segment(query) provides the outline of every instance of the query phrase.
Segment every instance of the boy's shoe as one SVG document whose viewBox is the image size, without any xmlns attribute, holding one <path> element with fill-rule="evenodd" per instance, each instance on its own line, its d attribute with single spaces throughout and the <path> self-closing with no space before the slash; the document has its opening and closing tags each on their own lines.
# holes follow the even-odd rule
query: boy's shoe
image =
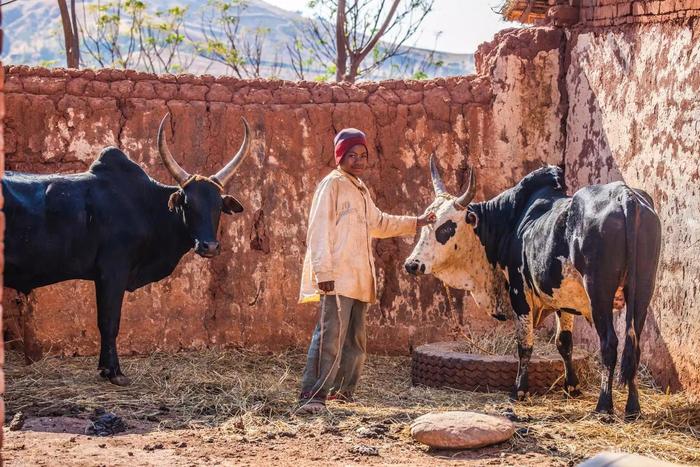
<svg viewBox="0 0 700 467">
<path fill-rule="evenodd" d="M 352 403 L 356 402 L 352 394 L 346 394 L 341 392 L 337 392 L 337 393 L 330 394 L 327 398 L 327 400 L 334 400 L 340 403 Z"/>
<path fill-rule="evenodd" d="M 325 399 L 327 398 L 323 397 L 315 396 L 311 393 L 301 393 L 299 397 L 299 405 L 297 409 L 296 408 L 296 413 L 303 414 L 318 414 L 326 410 Z"/>
</svg>

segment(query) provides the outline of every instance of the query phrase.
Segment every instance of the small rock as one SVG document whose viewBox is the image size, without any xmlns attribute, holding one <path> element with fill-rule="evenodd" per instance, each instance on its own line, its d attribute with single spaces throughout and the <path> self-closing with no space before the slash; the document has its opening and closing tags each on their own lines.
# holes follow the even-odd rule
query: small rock
<svg viewBox="0 0 700 467">
<path fill-rule="evenodd" d="M 527 416 L 520 416 L 516 414 L 512 408 L 508 408 L 503 411 L 499 414 L 507 418 L 511 421 L 516 423 L 531 422 L 533 417 Z"/>
<path fill-rule="evenodd" d="M 378 456 L 379 452 L 377 448 L 372 446 L 362 445 L 354 445 L 349 450 L 350 453 L 357 454 L 365 456 Z"/>
<path fill-rule="evenodd" d="M 342 434 L 340 430 L 337 426 L 331 425 L 325 425 L 321 431 L 321 434 L 329 434 L 339 436 Z"/>
<path fill-rule="evenodd" d="M 164 448 L 164 445 L 161 443 L 156 443 L 152 445 L 148 444 L 144 447 L 145 452 L 146 451 L 152 451 L 159 450 Z"/>
<path fill-rule="evenodd" d="M 101 448 L 105 448 L 106 446 L 106 444 L 99 444 L 98 447 Z"/>
<path fill-rule="evenodd" d="M 370 427 L 361 427 L 356 430 L 357 437 L 374 439 L 381 438 L 388 431 L 387 427 L 383 425 L 374 425 Z"/>
<path fill-rule="evenodd" d="M 112 413 L 105 412 L 103 409 L 96 409 L 93 417 L 93 421 L 85 428 L 85 435 L 108 436 L 122 432 L 126 430 L 126 425 L 122 418 Z"/>
<path fill-rule="evenodd" d="M 9 425 L 9 430 L 12 431 L 17 431 L 21 430 L 26 420 L 26 417 L 24 413 L 20 411 L 15 414 L 11 421 Z"/>
<path fill-rule="evenodd" d="M 433 413 L 421 416 L 415 420 L 411 426 L 411 435 L 417 441 L 432 447 L 446 449 L 465 449 L 482 447 L 506 441 L 515 433 L 515 425 L 505 418 L 472 412 L 455 411 L 440 413 Z"/>
</svg>

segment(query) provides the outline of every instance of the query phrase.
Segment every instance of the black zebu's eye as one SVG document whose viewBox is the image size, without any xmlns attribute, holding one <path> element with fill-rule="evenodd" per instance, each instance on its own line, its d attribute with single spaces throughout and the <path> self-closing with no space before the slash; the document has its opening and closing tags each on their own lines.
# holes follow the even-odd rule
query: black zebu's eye
<svg viewBox="0 0 700 467">
<path fill-rule="evenodd" d="M 435 236 L 437 241 L 442 244 L 446 244 L 449 239 L 455 235 L 457 226 L 455 222 L 448 220 L 435 230 Z"/>
</svg>

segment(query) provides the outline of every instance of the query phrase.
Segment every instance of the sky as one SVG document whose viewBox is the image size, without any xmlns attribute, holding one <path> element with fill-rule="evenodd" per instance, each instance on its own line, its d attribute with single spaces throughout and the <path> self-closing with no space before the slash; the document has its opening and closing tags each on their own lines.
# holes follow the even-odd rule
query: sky
<svg viewBox="0 0 700 467">
<path fill-rule="evenodd" d="M 491 40 L 494 34 L 501 29 L 520 25 L 503 21 L 500 16 L 491 10 L 501 4 L 503 0 L 435 0 L 433 10 L 425 20 L 421 28 L 421 34 L 416 43 L 418 47 L 454 53 L 473 53 L 480 43 Z M 308 0 L 264 0 L 269 3 L 284 9 L 294 11 L 299 11 L 308 16 L 310 11 L 307 6 Z M 435 35 L 439 31 L 443 31 L 436 44 Z"/>
</svg>

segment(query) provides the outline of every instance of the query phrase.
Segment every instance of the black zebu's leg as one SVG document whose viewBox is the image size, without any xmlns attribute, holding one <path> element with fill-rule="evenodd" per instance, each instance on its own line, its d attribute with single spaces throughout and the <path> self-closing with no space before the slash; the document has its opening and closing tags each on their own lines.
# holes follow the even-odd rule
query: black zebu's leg
<svg viewBox="0 0 700 467">
<path fill-rule="evenodd" d="M 526 398 L 529 391 L 528 372 L 528 368 L 533 349 L 534 341 L 534 331 L 533 314 L 527 301 L 525 294 L 525 289 L 520 272 L 516 267 L 510 267 L 508 272 L 510 280 L 509 294 L 515 315 L 515 326 L 519 360 L 518 369 L 515 386 L 511 398 L 514 400 L 522 400 Z"/>
<path fill-rule="evenodd" d="M 601 358 L 603 367 L 600 393 L 595 412 L 613 414 L 613 407 L 612 386 L 617 357 L 618 339 L 614 328 L 612 308 L 616 287 L 616 279 L 596 277 L 585 276 L 584 283 L 591 302 L 592 318 L 599 337 Z"/>
<path fill-rule="evenodd" d="M 119 331 L 122 302 L 125 290 L 126 274 L 117 274 L 110 272 L 102 275 L 95 282 L 96 290 L 98 326 L 101 336 L 101 346 L 99 366 L 101 376 L 109 379 L 111 383 L 121 386 L 130 385 L 130 380 L 121 371 L 117 352 L 116 341 Z"/>
<path fill-rule="evenodd" d="M 523 400 L 529 395 L 529 385 L 528 368 L 533 350 L 534 334 L 532 312 L 516 317 L 515 325 L 516 329 L 516 337 L 519 361 L 515 387 L 511 396 L 512 400 Z"/>
<path fill-rule="evenodd" d="M 574 398 L 582 394 L 579 388 L 579 381 L 572 361 L 573 347 L 573 341 L 572 334 L 574 322 L 574 315 L 557 310 L 556 314 L 557 330 L 556 341 L 556 345 L 565 365 L 565 392 Z"/>
<path fill-rule="evenodd" d="M 621 382 L 628 385 L 628 396 L 625 411 L 626 418 L 633 419 L 639 416 L 641 412 L 636 381 L 636 376 L 641 354 L 639 342 L 654 289 L 661 242 L 661 228 L 659 220 L 653 210 L 653 203 L 646 193 L 630 190 L 624 204 L 626 219 L 627 253 L 627 275 L 624 289 L 626 305 L 626 333 L 620 371 Z"/>
</svg>

